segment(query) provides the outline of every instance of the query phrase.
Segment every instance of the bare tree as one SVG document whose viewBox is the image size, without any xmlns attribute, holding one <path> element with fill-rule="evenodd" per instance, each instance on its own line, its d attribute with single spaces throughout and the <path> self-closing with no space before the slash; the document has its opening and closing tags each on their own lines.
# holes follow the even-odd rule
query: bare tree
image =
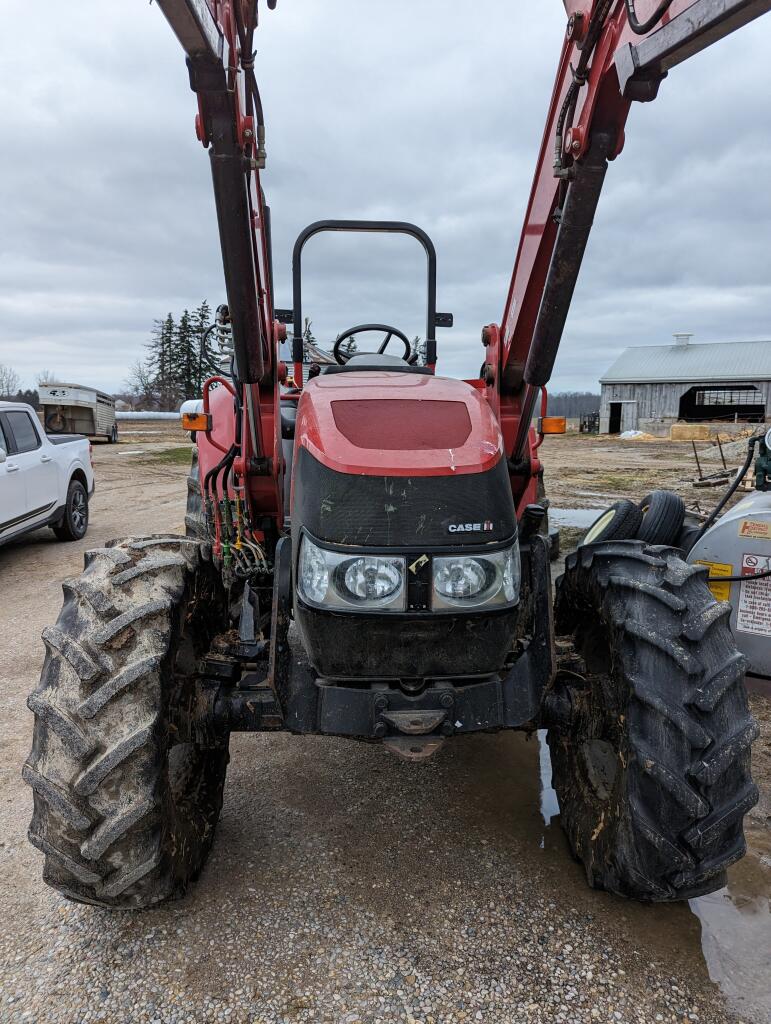
<svg viewBox="0 0 771 1024">
<path fill-rule="evenodd" d="M 58 382 L 58 376 L 55 371 L 44 369 L 39 372 L 36 377 L 36 383 L 38 387 L 51 385 Z"/>
<path fill-rule="evenodd" d="M 20 380 L 19 375 L 10 367 L 0 363 L 0 396 L 12 396 L 19 390 Z"/>
<path fill-rule="evenodd" d="M 154 387 L 152 368 L 147 364 L 138 359 L 131 368 L 129 375 L 125 383 L 128 390 L 133 399 L 134 406 L 144 410 L 155 409 L 158 405 L 157 397 Z"/>
</svg>

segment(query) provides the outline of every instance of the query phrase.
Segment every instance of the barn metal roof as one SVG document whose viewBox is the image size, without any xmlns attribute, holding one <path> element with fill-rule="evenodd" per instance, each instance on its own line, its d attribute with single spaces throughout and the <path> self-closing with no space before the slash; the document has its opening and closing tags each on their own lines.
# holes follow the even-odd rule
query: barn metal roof
<svg viewBox="0 0 771 1024">
<path fill-rule="evenodd" d="M 739 381 L 749 383 L 771 380 L 771 339 L 751 342 L 696 343 L 633 347 L 626 349 L 600 380 L 601 384 L 609 383 L 730 382 Z"/>
</svg>

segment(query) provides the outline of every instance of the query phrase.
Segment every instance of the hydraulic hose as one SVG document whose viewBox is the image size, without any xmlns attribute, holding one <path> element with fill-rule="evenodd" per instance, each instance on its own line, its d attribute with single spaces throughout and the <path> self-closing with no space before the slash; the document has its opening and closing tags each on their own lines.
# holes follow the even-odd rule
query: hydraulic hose
<svg viewBox="0 0 771 1024">
<path fill-rule="evenodd" d="M 640 22 L 637 18 L 635 8 L 635 0 L 626 0 L 626 4 L 628 20 L 630 26 L 635 33 L 640 35 L 647 34 L 663 16 L 671 5 L 672 0 L 663 0 L 658 6 L 651 16 L 645 22 Z"/>
<path fill-rule="evenodd" d="M 756 435 L 749 439 L 747 456 L 743 465 L 731 485 L 706 520 L 695 537 L 691 547 L 696 544 L 713 524 L 744 478 L 752 463 L 756 444 L 763 439 L 763 435 Z"/>
<path fill-rule="evenodd" d="M 614 0 L 603 0 L 593 16 L 588 28 L 586 38 L 583 43 L 579 60 L 573 71 L 573 79 L 568 89 L 559 115 L 555 138 L 554 168 L 556 177 L 563 178 L 569 173 L 564 164 L 563 143 L 568 130 L 572 127 L 579 91 L 587 81 L 590 61 L 610 12 Z"/>
<path fill-rule="evenodd" d="M 771 569 L 744 576 L 708 576 L 708 582 L 742 582 L 744 583 L 759 579 L 767 578 L 771 577 Z"/>
</svg>

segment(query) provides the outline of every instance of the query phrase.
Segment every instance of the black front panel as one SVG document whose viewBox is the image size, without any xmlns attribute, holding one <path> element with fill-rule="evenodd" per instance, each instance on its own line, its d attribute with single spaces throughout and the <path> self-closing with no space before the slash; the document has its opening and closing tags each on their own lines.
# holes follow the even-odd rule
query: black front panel
<svg viewBox="0 0 771 1024">
<path fill-rule="evenodd" d="M 508 474 L 504 459 L 486 473 L 430 477 L 375 477 L 337 473 L 323 466 L 306 449 L 300 448 L 295 468 L 292 516 L 293 559 L 296 568 L 301 537 L 306 530 L 317 543 L 375 551 L 389 548 L 405 554 L 407 561 L 407 609 L 403 612 L 354 613 L 307 608 L 295 596 L 295 616 L 312 666 L 320 676 L 349 679 L 459 676 L 499 671 L 510 651 L 519 615 L 518 609 L 485 608 L 465 613 L 431 612 L 432 558 L 436 553 L 461 546 L 475 552 L 489 544 L 501 545 L 513 541 L 517 528 Z"/>
<path fill-rule="evenodd" d="M 294 476 L 293 535 L 299 537 L 299 527 L 305 527 L 316 539 L 334 544 L 373 547 L 440 547 L 505 541 L 516 534 L 516 517 L 506 464 L 502 457 L 493 469 L 481 473 L 440 476 L 392 477 L 345 474 L 327 468 L 302 447 L 297 450 Z"/>
<path fill-rule="evenodd" d="M 512 645 L 520 612 L 517 608 L 462 615 L 423 615 L 418 617 L 335 613 L 306 608 L 298 602 L 295 606 L 295 620 L 300 630 L 311 665 L 320 676 L 344 679 L 454 677 L 496 672 L 501 668 Z"/>
</svg>

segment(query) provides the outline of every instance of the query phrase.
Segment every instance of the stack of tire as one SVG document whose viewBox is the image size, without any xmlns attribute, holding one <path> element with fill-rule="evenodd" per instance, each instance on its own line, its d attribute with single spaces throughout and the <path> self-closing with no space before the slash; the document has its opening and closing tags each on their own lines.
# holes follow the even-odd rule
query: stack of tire
<svg viewBox="0 0 771 1024">
<path fill-rule="evenodd" d="M 664 490 L 654 490 L 638 504 L 628 500 L 621 500 L 604 511 L 592 525 L 583 540 L 582 544 L 591 544 L 605 541 L 640 540 L 653 545 L 666 545 L 688 550 L 698 531 L 698 526 L 687 521 L 684 502 L 676 493 Z"/>
</svg>

